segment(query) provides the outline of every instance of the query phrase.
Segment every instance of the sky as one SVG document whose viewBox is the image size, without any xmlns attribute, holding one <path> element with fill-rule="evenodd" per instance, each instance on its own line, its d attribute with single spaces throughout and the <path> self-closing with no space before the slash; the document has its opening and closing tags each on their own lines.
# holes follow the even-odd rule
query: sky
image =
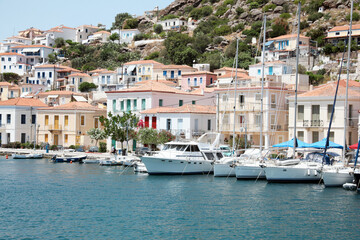
<svg viewBox="0 0 360 240">
<path fill-rule="evenodd" d="M 168 6 L 173 0 L 97 0 L 17 0 L 13 1 L 5 0 L 0 0 L 0 40 L 1 42 L 8 37 L 19 34 L 17 32 L 32 27 L 47 31 L 51 28 L 62 24 L 66 26 L 75 28 L 84 24 L 91 25 L 103 24 L 110 28 L 115 18 L 116 14 L 126 12 L 139 16 L 143 15 L 144 11 L 152 10 L 157 6 L 162 9 Z"/>
</svg>

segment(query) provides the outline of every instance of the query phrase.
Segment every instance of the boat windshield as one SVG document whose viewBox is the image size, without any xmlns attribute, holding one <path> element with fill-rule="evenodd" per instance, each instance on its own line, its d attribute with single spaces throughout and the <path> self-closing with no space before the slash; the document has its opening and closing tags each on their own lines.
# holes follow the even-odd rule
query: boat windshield
<svg viewBox="0 0 360 240">
<path fill-rule="evenodd" d="M 169 150 L 184 151 L 186 149 L 187 145 L 170 144 L 166 144 L 163 149 L 164 150 Z"/>
</svg>

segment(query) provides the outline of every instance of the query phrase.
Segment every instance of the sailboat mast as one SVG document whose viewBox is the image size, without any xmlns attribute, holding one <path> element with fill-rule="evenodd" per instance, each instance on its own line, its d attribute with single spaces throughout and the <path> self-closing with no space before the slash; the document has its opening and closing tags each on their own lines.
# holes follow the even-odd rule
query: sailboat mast
<svg viewBox="0 0 360 240">
<path fill-rule="evenodd" d="M 343 152 L 342 156 L 343 162 L 345 162 L 346 144 L 347 131 L 348 117 L 348 93 L 349 77 L 350 59 L 351 47 L 352 27 L 353 6 L 353 0 L 351 0 L 351 5 L 350 22 L 349 27 L 348 46 L 347 66 L 347 71 L 346 88 L 346 92 L 344 110 L 344 131 L 343 148 Z"/>
<path fill-rule="evenodd" d="M 293 156 L 295 159 L 297 140 L 296 133 L 297 115 L 297 100 L 298 84 L 298 80 L 299 62 L 299 46 L 300 28 L 300 23 L 301 7 L 301 3 L 299 0 L 298 7 L 298 21 L 297 28 L 298 26 L 297 32 L 296 51 L 296 73 L 295 88 L 295 92 L 294 111 L 294 134 L 293 132 L 294 138 L 293 152 Z"/>
<path fill-rule="evenodd" d="M 264 85 L 265 59 L 265 50 L 266 32 L 266 15 L 264 15 L 263 30 L 263 37 L 262 62 L 262 67 L 261 86 L 261 96 L 260 103 L 261 101 L 260 110 L 260 152 L 262 152 L 263 144 L 263 101 L 264 89 Z"/>
<path fill-rule="evenodd" d="M 232 152 L 233 156 L 235 153 L 236 135 L 235 131 L 236 123 L 236 109 L 237 101 L 236 103 L 237 96 L 236 98 L 237 90 L 237 81 L 238 63 L 238 51 L 239 39 L 237 38 L 236 44 L 237 42 L 236 49 L 236 61 L 235 78 L 234 95 L 234 110 L 233 123 L 234 121 L 233 127 L 233 131 Z"/>
</svg>

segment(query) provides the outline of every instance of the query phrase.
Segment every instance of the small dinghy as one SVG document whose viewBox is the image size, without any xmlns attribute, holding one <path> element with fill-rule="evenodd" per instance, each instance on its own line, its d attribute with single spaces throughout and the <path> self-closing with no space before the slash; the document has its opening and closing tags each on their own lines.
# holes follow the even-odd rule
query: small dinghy
<svg viewBox="0 0 360 240">
<path fill-rule="evenodd" d="M 56 155 L 51 158 L 52 161 L 57 163 L 64 162 L 65 162 L 69 163 L 76 162 L 82 163 L 87 157 L 86 155 L 76 156 L 56 156 Z"/>
<path fill-rule="evenodd" d="M 20 154 L 12 154 L 13 159 L 39 159 L 43 158 L 43 155 L 41 154 L 26 154 L 24 155 Z"/>
</svg>

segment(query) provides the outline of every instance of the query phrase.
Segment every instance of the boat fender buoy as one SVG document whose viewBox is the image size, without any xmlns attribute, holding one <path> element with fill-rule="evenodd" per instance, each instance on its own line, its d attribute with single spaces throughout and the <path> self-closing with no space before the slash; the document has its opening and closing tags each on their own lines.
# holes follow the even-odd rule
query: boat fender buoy
<svg viewBox="0 0 360 240">
<path fill-rule="evenodd" d="M 318 172 L 317 174 L 317 170 L 314 170 L 314 175 L 317 176 Z"/>
<path fill-rule="evenodd" d="M 6 155 L 6 159 L 8 159 L 8 155 Z"/>
<path fill-rule="evenodd" d="M 310 175 L 310 169 L 308 169 L 307 174 L 309 177 Z"/>
<path fill-rule="evenodd" d="M 70 164 L 72 164 L 72 160 L 71 159 Z"/>
</svg>

